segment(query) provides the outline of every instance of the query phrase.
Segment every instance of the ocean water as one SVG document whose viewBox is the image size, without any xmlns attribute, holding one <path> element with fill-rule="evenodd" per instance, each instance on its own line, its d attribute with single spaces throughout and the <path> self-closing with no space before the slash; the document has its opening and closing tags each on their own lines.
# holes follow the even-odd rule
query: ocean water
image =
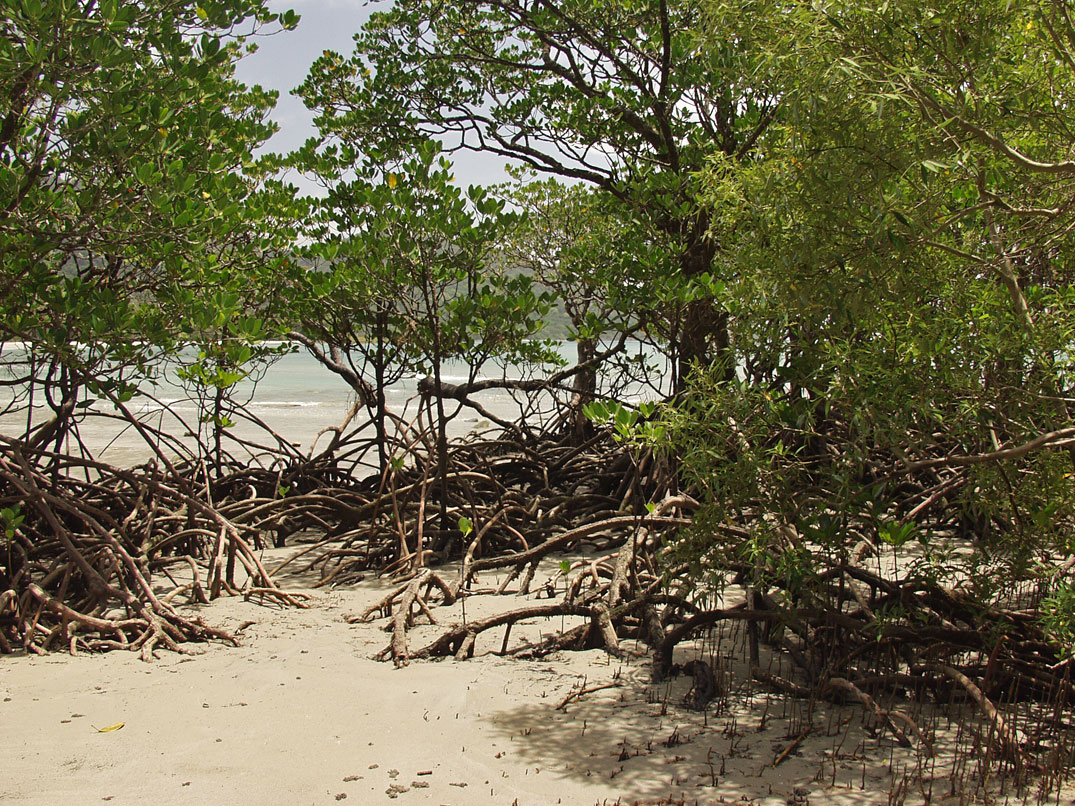
<svg viewBox="0 0 1075 806">
<path fill-rule="evenodd" d="M 305 455 L 325 447 L 331 435 L 325 430 L 341 426 L 354 404 L 354 393 L 346 383 L 301 348 L 281 356 L 255 376 L 242 381 L 231 390 L 234 399 Z M 198 424 L 206 410 L 177 379 L 173 369 L 165 368 L 155 383 L 141 385 L 147 395 L 134 397 L 127 407 L 141 421 L 178 439 L 189 450 L 197 443 L 194 434 L 207 426 Z M 130 424 L 120 420 L 110 402 L 91 401 L 82 416 L 78 432 L 87 449 L 102 460 L 120 466 L 131 466 L 146 461 L 154 452 Z M 555 404 L 549 395 L 533 399 L 503 390 L 491 390 L 475 394 L 475 399 L 492 414 L 509 422 L 525 417 L 532 422 L 551 416 Z M 555 367 L 499 366 L 491 362 L 472 372 L 466 364 L 448 361 L 441 368 L 443 381 L 458 384 L 474 378 L 505 378 L 540 377 Z M 389 410 L 411 423 L 419 415 L 418 376 L 408 376 L 384 389 Z M 446 400 L 447 414 L 455 414 L 448 426 L 449 437 L 455 438 L 494 427 L 488 419 L 473 409 Z M 18 411 L 0 415 L 0 433 L 13 437 L 25 432 L 28 417 L 35 423 L 49 417 L 48 407 L 38 404 L 29 413 L 23 404 Z M 24 368 L 26 351 L 24 345 L 8 344 L 0 352 L 0 376 L 10 377 Z M 262 428 L 239 418 L 228 434 L 265 446 L 271 440 Z M 628 387 L 628 399 L 654 398 L 661 391 L 636 383 Z M 664 366 L 653 350 L 636 343 L 632 349 L 658 367 Z M 19 387 L 0 387 L 0 405 L 9 405 L 20 392 Z M 237 457 L 258 452 L 257 448 L 240 448 L 227 438 L 224 443 Z M 566 362 L 574 358 L 575 345 L 563 341 L 557 347 Z M 362 410 L 348 425 L 348 431 L 370 424 Z M 78 444 L 67 444 L 68 452 L 78 451 Z M 170 457 L 178 451 L 165 447 L 165 454 Z"/>
</svg>

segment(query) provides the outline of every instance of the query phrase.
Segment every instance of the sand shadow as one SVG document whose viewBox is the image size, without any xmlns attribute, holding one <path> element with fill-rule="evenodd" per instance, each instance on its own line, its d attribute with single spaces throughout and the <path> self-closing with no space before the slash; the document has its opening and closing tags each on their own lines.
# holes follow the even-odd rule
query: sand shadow
<svg viewBox="0 0 1075 806">
<path fill-rule="evenodd" d="M 597 804 L 633 804 L 750 802 L 772 804 L 791 803 L 862 804 L 864 794 L 883 799 L 900 779 L 907 763 L 885 736 L 876 735 L 859 710 L 793 699 L 760 691 L 754 685 L 729 675 L 726 694 L 701 713 L 685 706 L 691 680 L 686 675 L 658 684 L 650 683 L 648 663 L 621 664 L 612 659 L 613 669 L 576 684 L 576 690 L 615 682 L 615 686 L 589 692 L 562 705 L 565 696 L 490 714 L 492 730 L 511 743 L 512 752 L 541 773 L 603 786 L 610 793 Z"/>
</svg>

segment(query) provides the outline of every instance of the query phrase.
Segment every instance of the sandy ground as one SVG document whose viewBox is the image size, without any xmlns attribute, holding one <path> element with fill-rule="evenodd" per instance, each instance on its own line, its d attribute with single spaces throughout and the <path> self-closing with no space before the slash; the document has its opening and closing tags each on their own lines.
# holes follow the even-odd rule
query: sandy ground
<svg viewBox="0 0 1075 806">
<path fill-rule="evenodd" d="M 134 653 L 0 658 L 0 802 L 24 804 L 243 804 L 414 803 L 521 806 L 657 803 L 870 804 L 921 803 L 930 792 L 934 803 L 972 802 L 969 794 L 949 796 L 951 773 L 933 764 L 934 787 L 914 781 L 922 750 L 899 748 L 858 709 L 803 703 L 765 694 L 719 657 L 729 646 L 699 644 L 683 651 L 712 659 L 723 671 L 729 694 L 704 714 L 683 708 L 688 679 L 653 685 L 643 647 L 626 644 L 639 655 L 620 662 L 599 650 L 565 653 L 535 661 L 498 656 L 503 629 L 479 638 L 475 660 L 416 662 L 399 670 L 371 658 L 387 644 L 386 619 L 351 625 L 345 621 L 392 589 L 388 581 L 369 579 L 352 587 L 313 591 L 309 609 L 282 609 L 229 598 L 200 609 L 209 623 L 240 631 L 241 647 L 199 646 L 191 657 L 162 651 L 156 663 L 142 663 Z M 466 602 L 468 618 L 524 604 L 523 597 L 474 596 Z M 511 644 L 561 628 L 558 618 L 513 630 Z M 410 645 L 417 648 L 438 634 L 437 625 L 416 627 Z M 442 626 L 462 619 L 458 606 L 434 610 Z M 1050 802 L 1075 803 L 1070 791 Z M 304 583 L 294 577 L 283 582 L 292 590 Z"/>
</svg>

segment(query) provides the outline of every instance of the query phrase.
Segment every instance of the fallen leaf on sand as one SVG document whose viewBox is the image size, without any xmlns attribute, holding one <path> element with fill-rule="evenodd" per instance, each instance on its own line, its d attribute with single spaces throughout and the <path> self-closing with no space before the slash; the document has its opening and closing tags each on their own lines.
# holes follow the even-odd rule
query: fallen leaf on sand
<svg viewBox="0 0 1075 806">
<path fill-rule="evenodd" d="M 126 722 L 119 722 L 112 725 L 102 728 L 96 728 L 96 726 L 92 726 L 97 732 L 102 733 L 111 732 L 119 730 L 123 728 Z"/>
</svg>

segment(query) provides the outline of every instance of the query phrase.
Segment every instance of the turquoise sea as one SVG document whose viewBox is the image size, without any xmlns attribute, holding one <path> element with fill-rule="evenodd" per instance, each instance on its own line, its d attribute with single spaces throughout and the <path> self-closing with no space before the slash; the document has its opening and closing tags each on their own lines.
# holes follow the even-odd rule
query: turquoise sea
<svg viewBox="0 0 1075 806">
<path fill-rule="evenodd" d="M 305 454 L 328 443 L 325 429 L 340 426 L 354 405 L 354 394 L 346 383 L 301 348 L 281 356 L 256 376 L 240 382 L 233 390 L 234 399 L 245 404 L 248 410 Z M 205 411 L 176 378 L 174 372 L 166 369 L 155 384 L 142 384 L 148 395 L 137 397 L 128 404 L 139 419 L 174 436 L 184 437 L 185 445 L 195 444 L 190 434 L 199 428 L 199 418 Z M 115 411 L 109 402 L 91 401 L 79 429 L 83 441 L 99 458 L 121 467 L 143 462 L 153 453 L 134 429 L 114 418 Z M 532 420 L 551 415 L 554 403 L 548 396 L 534 400 L 503 390 L 490 390 L 474 396 L 491 413 L 510 422 L 524 416 Z M 417 376 L 412 374 L 385 388 L 388 409 L 410 423 L 418 414 Z M 550 367 L 499 366 L 491 361 L 474 372 L 475 378 L 517 378 L 539 376 L 554 369 Z M 453 438 L 492 427 L 490 421 L 471 408 L 462 408 L 450 422 L 449 433 Z M 9 377 L 18 371 L 26 353 L 24 345 L 8 344 L 0 351 L 1 371 Z M 12 437 L 22 432 L 26 425 L 25 407 L 19 412 L 0 415 L 0 433 Z M 448 383 L 463 383 L 471 377 L 470 367 L 460 362 L 447 362 L 441 367 L 442 379 Z M 229 433 L 254 442 L 265 443 L 265 433 L 251 423 L 239 420 Z M 659 384 L 663 365 L 652 349 L 636 343 L 630 349 L 655 365 Z M 627 399 L 652 398 L 661 392 L 634 382 L 627 387 Z M 566 361 L 574 359 L 575 344 L 563 341 L 556 347 Z M 9 403 L 21 390 L 0 386 L 0 403 Z M 34 406 L 33 417 L 35 423 L 48 416 L 47 406 Z M 349 430 L 369 422 L 360 413 Z M 456 408 L 454 403 L 447 408 L 450 415 Z"/>
</svg>

